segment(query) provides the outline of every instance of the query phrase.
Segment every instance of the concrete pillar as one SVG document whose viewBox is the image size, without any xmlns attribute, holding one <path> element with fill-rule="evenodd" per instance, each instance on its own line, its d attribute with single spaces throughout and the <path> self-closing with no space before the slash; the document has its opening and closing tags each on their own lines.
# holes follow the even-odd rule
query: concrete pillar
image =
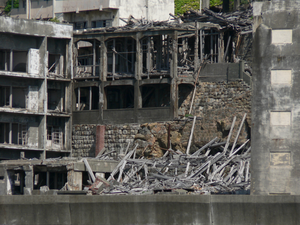
<svg viewBox="0 0 300 225">
<path fill-rule="evenodd" d="M 136 80 L 140 80 L 141 78 L 142 70 L 143 66 L 142 64 L 143 62 L 142 57 L 142 53 L 140 41 L 142 37 L 142 35 L 139 31 L 136 35 L 136 54 L 135 71 L 135 76 Z"/>
<path fill-rule="evenodd" d="M 32 195 L 32 192 L 34 188 L 34 173 L 33 166 L 29 165 L 30 166 L 24 166 L 23 168 L 25 172 L 25 180 L 24 195 Z"/>
<path fill-rule="evenodd" d="M 205 9 L 205 8 L 209 9 L 210 7 L 210 0 L 200 0 L 202 1 L 201 8 L 201 9 Z"/>
<path fill-rule="evenodd" d="M 139 114 L 138 116 L 139 111 L 138 110 L 142 108 L 142 95 L 140 87 L 140 81 L 138 80 L 136 80 L 134 84 L 134 112 L 135 122 L 138 122 L 139 118 Z"/>
<path fill-rule="evenodd" d="M 96 142 L 95 157 L 99 154 L 99 153 L 104 151 L 105 137 L 105 125 L 98 125 L 96 128 Z"/>
<path fill-rule="evenodd" d="M 104 37 L 101 37 L 101 45 L 100 50 L 101 54 L 100 63 L 100 80 L 102 81 L 106 81 L 107 77 L 107 48 L 105 42 Z"/>
<path fill-rule="evenodd" d="M 234 9 L 233 10 L 235 11 L 239 9 L 241 0 L 234 0 Z"/>
<path fill-rule="evenodd" d="M 69 170 L 67 174 L 68 190 L 73 191 L 78 191 L 82 190 L 82 172 L 75 171 L 73 170 Z"/>
</svg>

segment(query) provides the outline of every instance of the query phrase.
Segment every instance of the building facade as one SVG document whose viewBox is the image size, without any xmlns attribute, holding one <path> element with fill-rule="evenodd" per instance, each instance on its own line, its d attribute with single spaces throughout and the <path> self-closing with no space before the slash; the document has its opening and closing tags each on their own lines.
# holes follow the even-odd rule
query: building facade
<svg viewBox="0 0 300 225">
<path fill-rule="evenodd" d="M 24 0 L 19 2 L 19 8 L 11 10 L 11 16 L 27 19 L 45 19 L 56 18 L 62 21 L 66 21 L 74 24 L 74 29 L 83 29 L 90 28 L 107 27 L 125 25 L 124 20 L 126 21 L 131 16 L 139 19 L 143 18 L 147 20 L 155 20 L 160 21 L 169 19 L 169 13 L 174 13 L 174 0 L 137 0 L 133 1 L 123 0 L 89 0 L 85 1 L 77 0 L 49 0 L 45 1 L 39 0 Z"/>
<path fill-rule="evenodd" d="M 16 19 L 5 17 L 0 17 L 0 94 L 0 159 L 29 158 L 38 158 L 55 157 L 62 154 L 67 156 L 71 151 L 71 105 L 72 54 L 72 26 L 66 25 L 60 25 L 49 22 L 33 21 Z"/>
</svg>

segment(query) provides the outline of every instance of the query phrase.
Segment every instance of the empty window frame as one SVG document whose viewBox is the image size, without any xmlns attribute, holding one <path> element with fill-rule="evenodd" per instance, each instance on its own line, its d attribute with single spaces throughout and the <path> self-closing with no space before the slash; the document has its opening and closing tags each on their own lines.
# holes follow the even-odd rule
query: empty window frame
<svg viewBox="0 0 300 225">
<path fill-rule="evenodd" d="M 107 109 L 114 109 L 129 108 L 133 108 L 134 106 L 134 87 L 132 86 L 115 86 L 113 87 L 107 87 L 105 88 L 106 94 Z"/>
<path fill-rule="evenodd" d="M 64 148 L 64 141 L 65 139 L 64 134 L 65 124 L 65 120 L 64 118 L 56 117 L 47 117 L 47 142 L 46 147 L 49 149 L 60 149 L 60 150 Z"/>
<path fill-rule="evenodd" d="M 10 54 L 12 54 L 12 51 L 8 50 L 6 50 L 0 49 L 0 70 L 9 71 L 11 70 L 10 65 Z"/>
<path fill-rule="evenodd" d="M 14 123 L 0 123 L 0 143 L 9 144 L 13 144 L 26 146 L 28 143 L 28 129 L 26 124 Z"/>
<path fill-rule="evenodd" d="M 55 54 L 49 54 L 48 59 L 48 73 L 50 74 L 59 75 L 63 75 L 63 55 Z"/>
<path fill-rule="evenodd" d="M 92 21 L 92 28 L 97 28 L 106 27 L 110 27 L 111 25 L 111 20 L 99 20 L 95 21 Z"/>
<path fill-rule="evenodd" d="M 85 21 L 81 22 L 75 22 L 74 24 L 74 28 L 75 30 L 80 29 L 86 29 L 87 27 L 87 22 Z"/>
<path fill-rule="evenodd" d="M 135 72 L 136 50 L 136 42 L 134 39 L 130 38 L 117 38 L 115 39 L 110 40 L 106 43 L 107 45 L 107 67 L 108 77 L 123 76 L 133 76 Z"/>
<path fill-rule="evenodd" d="M 5 107 L 22 108 L 26 108 L 26 100 L 28 93 L 28 89 L 23 87 L 2 86 L 0 86 L 0 87 L 0 107 Z"/>
<path fill-rule="evenodd" d="M 200 30 L 199 36 L 200 40 L 199 42 L 200 54 L 200 59 L 205 59 L 210 60 L 211 63 L 218 63 L 219 61 L 220 41 L 220 34 L 217 30 L 213 29 L 209 29 L 211 30 Z"/>
<path fill-rule="evenodd" d="M 26 100 L 27 92 L 28 92 L 27 88 L 21 87 L 12 87 L 12 107 L 15 108 L 26 108 Z"/>
<path fill-rule="evenodd" d="M 9 86 L 0 86 L 0 107 L 7 107 L 11 106 L 10 103 L 11 91 L 11 87 Z"/>
<path fill-rule="evenodd" d="M 13 71 L 16 72 L 27 72 L 27 58 L 28 52 L 26 51 L 13 51 Z"/>
<path fill-rule="evenodd" d="M 76 89 L 75 88 L 76 102 L 76 111 L 89 110 L 95 110 L 99 109 L 99 87 L 92 86 L 90 87 L 80 87 Z"/>
<path fill-rule="evenodd" d="M 48 110 L 58 111 L 59 112 L 63 112 L 64 110 L 64 89 L 54 89 L 48 88 Z"/>
<path fill-rule="evenodd" d="M 194 65 L 194 58 L 195 40 L 195 36 L 191 36 L 191 34 L 187 34 L 185 35 L 181 35 L 184 37 L 178 38 L 178 66 L 186 70 L 191 70 Z"/>
<path fill-rule="evenodd" d="M 157 84 L 155 85 L 144 85 L 140 88 L 142 88 L 142 106 L 143 108 L 152 107 L 169 107 L 170 105 L 170 85 L 168 84 Z"/>
<path fill-rule="evenodd" d="M 159 36 L 147 37 L 141 40 L 141 41 L 143 56 L 143 73 L 146 74 L 160 72 L 165 71 L 169 71 L 170 67 L 171 51 L 172 43 L 172 39 L 168 36 L 170 35 L 157 35 Z"/>
</svg>

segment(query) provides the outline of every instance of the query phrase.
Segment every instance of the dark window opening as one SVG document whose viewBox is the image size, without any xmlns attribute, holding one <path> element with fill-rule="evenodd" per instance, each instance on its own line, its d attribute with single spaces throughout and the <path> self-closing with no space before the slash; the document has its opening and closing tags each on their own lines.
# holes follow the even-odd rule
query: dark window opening
<svg viewBox="0 0 300 225">
<path fill-rule="evenodd" d="M 132 86 L 117 86 L 113 87 L 107 87 L 106 89 L 107 109 L 114 109 L 129 108 L 133 108 L 134 106 L 134 87 Z"/>
<path fill-rule="evenodd" d="M 193 36 L 194 37 L 189 37 L 179 38 L 178 41 L 178 65 L 181 69 L 182 70 L 189 71 L 193 71 L 194 69 L 194 57 L 195 41 L 195 37 Z"/>
<path fill-rule="evenodd" d="M 10 123 L 0 123 L 0 143 L 9 144 L 24 145 L 25 147 L 28 143 L 28 129 L 26 124 Z"/>
<path fill-rule="evenodd" d="M 48 65 L 48 72 L 51 73 L 58 75 L 62 75 L 63 73 L 63 65 L 61 65 L 62 61 L 62 56 L 57 54 L 49 54 Z"/>
<path fill-rule="evenodd" d="M 10 51 L 8 50 L 0 50 L 0 70 L 2 70 L 9 71 L 10 69 Z"/>
<path fill-rule="evenodd" d="M 157 36 L 149 37 L 144 38 L 141 42 L 142 47 L 143 65 L 143 73 L 149 75 L 150 76 L 152 72 L 154 76 L 156 72 L 166 72 L 170 69 L 171 51 L 172 43 L 172 39 L 167 35 L 161 35 Z"/>
<path fill-rule="evenodd" d="M 9 106 L 10 106 L 10 87 L 8 86 L 0 86 L 0 107 Z"/>
<path fill-rule="evenodd" d="M 12 107 L 17 108 L 26 108 L 26 100 L 27 90 L 26 88 L 18 87 L 12 87 Z"/>
<path fill-rule="evenodd" d="M 192 85 L 188 85 L 182 84 L 178 86 L 179 91 L 178 102 L 178 108 L 180 108 L 182 104 L 183 104 L 187 97 L 192 91 L 193 90 L 193 86 Z"/>
<path fill-rule="evenodd" d="M 7 171 L 8 175 L 8 179 L 9 185 L 10 183 L 11 191 L 12 195 L 20 195 L 24 194 L 25 180 L 25 172 L 21 170 L 9 170 Z"/>
<path fill-rule="evenodd" d="M 204 59 L 206 59 L 210 60 L 211 63 L 218 63 L 219 61 L 219 34 L 216 30 L 210 29 L 212 30 L 205 30 L 203 33 L 204 39 L 204 43 L 205 43 L 203 47 L 203 55 Z M 200 44 L 199 46 L 201 46 Z"/>
<path fill-rule="evenodd" d="M 76 101 L 76 109 L 77 111 L 88 110 L 94 110 L 99 109 L 99 87 L 93 86 L 89 87 L 82 87 L 75 89 Z"/>
<path fill-rule="evenodd" d="M 52 110 L 59 111 L 59 112 L 63 111 L 64 106 L 63 103 L 64 103 L 63 99 L 64 99 L 62 95 L 63 95 L 63 90 L 61 89 L 48 89 L 48 110 Z"/>
<path fill-rule="evenodd" d="M 154 85 L 146 85 L 142 86 L 142 106 L 143 108 L 152 107 L 169 107 L 170 105 L 170 85 L 168 84 L 158 84 Z"/>
<path fill-rule="evenodd" d="M 87 27 L 87 22 L 75 22 L 74 25 L 74 29 L 86 29 Z"/>
<path fill-rule="evenodd" d="M 110 40 L 107 43 L 107 65 L 108 77 L 115 76 L 127 76 L 125 75 L 132 76 L 135 72 L 136 50 L 136 42 L 134 39 L 130 38 L 118 38 Z"/>
<path fill-rule="evenodd" d="M 9 138 L 10 124 L 8 123 L 0 123 L 0 143 L 9 144 Z"/>
<path fill-rule="evenodd" d="M 95 28 L 106 27 L 107 23 L 106 25 L 106 20 L 100 20 L 96 21 L 92 21 L 92 28 Z"/>
<path fill-rule="evenodd" d="M 46 147 L 49 149 L 49 148 L 54 149 L 63 149 L 64 145 L 64 132 L 65 122 L 64 118 L 50 117 L 48 117 L 47 120 L 47 143 Z"/>
<path fill-rule="evenodd" d="M 13 54 L 13 71 L 16 72 L 27 72 L 27 56 L 28 52 L 26 51 L 14 51 Z"/>
<path fill-rule="evenodd" d="M 40 189 L 40 187 L 47 185 L 47 172 L 35 172 L 34 179 L 34 189 Z"/>
</svg>

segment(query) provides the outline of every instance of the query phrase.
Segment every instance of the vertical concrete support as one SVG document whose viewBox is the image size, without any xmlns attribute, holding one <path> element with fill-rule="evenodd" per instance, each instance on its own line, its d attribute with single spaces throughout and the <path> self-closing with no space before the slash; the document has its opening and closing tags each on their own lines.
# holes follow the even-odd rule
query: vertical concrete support
<svg viewBox="0 0 300 225">
<path fill-rule="evenodd" d="M 138 121 L 138 110 L 142 108 L 142 95 L 140 85 L 140 81 L 138 80 L 136 80 L 134 84 L 134 111 L 135 121 Z"/>
<path fill-rule="evenodd" d="M 195 39 L 195 43 L 194 58 L 194 64 L 195 70 L 196 72 L 199 67 L 199 50 L 198 52 L 199 46 L 199 24 L 198 22 L 194 22 L 196 23 L 195 26 L 196 24 Z"/>
<path fill-rule="evenodd" d="M 39 95 L 39 102 L 38 104 L 39 112 L 44 114 L 41 116 L 41 118 L 39 126 L 39 136 L 38 147 L 42 149 L 46 149 L 47 133 L 47 117 L 46 119 L 48 101 L 47 94 L 47 69 L 48 65 L 47 44 L 47 36 L 43 38 L 43 39 L 39 49 L 39 60 L 40 65 L 39 69 L 39 73 L 44 79 L 41 84 L 40 86 Z M 45 159 L 46 155 L 44 150 L 44 152 L 41 156 L 42 159 Z"/>
<path fill-rule="evenodd" d="M 139 31 L 136 35 L 136 56 L 135 73 L 135 78 L 136 80 L 140 80 L 141 79 L 142 71 L 142 65 L 143 67 L 142 62 L 143 64 L 142 59 L 142 52 L 141 45 L 140 41 L 142 37 L 142 35 Z"/>
<path fill-rule="evenodd" d="M 74 77 L 74 71 L 72 71 L 76 68 L 73 65 L 73 38 L 72 38 L 67 42 L 66 47 L 66 57 L 65 61 L 66 63 L 65 70 L 66 78 L 70 78 L 73 79 Z M 77 61 L 77 58 L 76 59 Z"/>
<path fill-rule="evenodd" d="M 102 35 L 101 40 L 101 44 L 100 51 L 101 53 L 100 68 L 101 66 L 100 71 L 100 80 L 102 81 L 106 81 L 107 79 L 107 49 L 104 37 Z"/>
<path fill-rule="evenodd" d="M 96 142 L 95 157 L 99 154 L 99 153 L 104 151 L 105 137 L 105 125 L 97 125 L 96 130 Z"/>
<path fill-rule="evenodd" d="M 177 77 L 178 58 L 178 35 L 177 31 L 174 31 L 174 33 L 172 37 L 172 56 L 170 73 L 171 78 L 176 79 Z"/>
<path fill-rule="evenodd" d="M 176 79 L 172 79 L 171 81 L 170 92 L 170 115 L 171 119 L 177 117 L 178 115 L 178 85 L 176 81 Z"/>
<path fill-rule="evenodd" d="M 201 9 L 205 9 L 205 8 L 209 9 L 210 7 L 210 0 L 201 0 L 202 2 L 202 4 Z"/>
<path fill-rule="evenodd" d="M 239 62 L 239 78 L 242 79 L 243 79 L 244 67 L 244 62 L 245 61 L 241 60 Z"/>
<path fill-rule="evenodd" d="M 99 123 L 103 123 L 103 110 L 106 109 L 105 106 L 105 97 L 104 84 L 102 81 L 99 85 L 99 121 L 98 119 Z"/>
<path fill-rule="evenodd" d="M 240 6 L 241 0 L 234 0 L 234 10 L 233 8 L 234 11 L 238 10 Z"/>
<path fill-rule="evenodd" d="M 78 172 L 73 170 L 69 170 L 67 174 L 68 190 L 73 191 L 78 191 L 82 190 L 82 172 Z"/>
<path fill-rule="evenodd" d="M 24 166 L 23 168 L 25 172 L 25 180 L 24 195 L 32 195 L 32 192 L 34 188 L 34 173 L 33 166 L 31 165 L 27 166 Z"/>
</svg>

